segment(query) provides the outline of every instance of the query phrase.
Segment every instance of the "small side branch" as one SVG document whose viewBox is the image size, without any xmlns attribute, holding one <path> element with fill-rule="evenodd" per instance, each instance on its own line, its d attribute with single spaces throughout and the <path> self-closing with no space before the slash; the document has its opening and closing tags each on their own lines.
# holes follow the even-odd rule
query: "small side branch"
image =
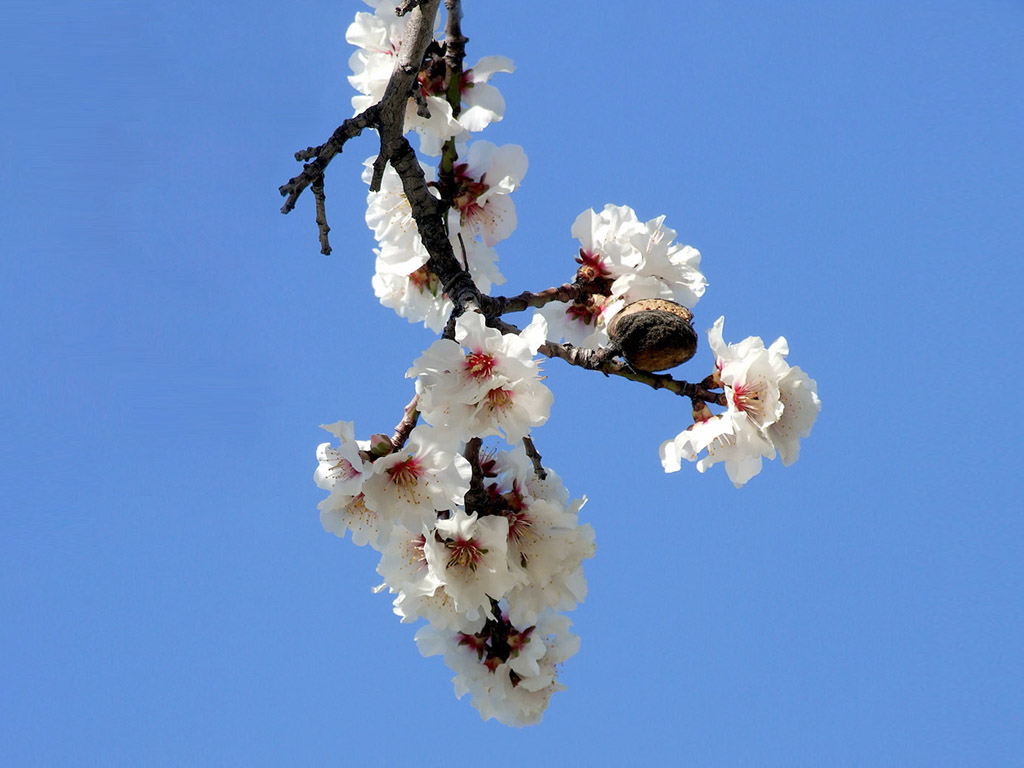
<svg viewBox="0 0 1024 768">
<path fill-rule="evenodd" d="M 345 120 L 325 143 L 316 147 L 310 147 L 295 153 L 296 160 L 301 161 L 312 160 L 303 167 L 302 172 L 279 188 L 280 194 L 288 197 L 280 211 L 285 214 L 293 210 L 300 194 L 316 180 L 322 180 L 324 171 L 333 158 L 342 151 L 344 144 L 349 140 L 361 134 L 364 129 L 377 126 L 379 119 L 379 105 L 374 105 L 352 118 Z"/>
<path fill-rule="evenodd" d="M 395 9 L 395 16 L 402 17 L 421 4 L 425 0 L 403 0 Z"/>
<path fill-rule="evenodd" d="M 525 291 L 517 295 L 509 297 L 500 296 L 491 298 L 494 314 L 499 315 L 516 312 L 523 311 L 529 308 L 539 308 L 555 301 L 570 303 L 601 292 L 604 288 L 601 284 L 594 282 L 581 283 L 573 282 L 554 287 L 538 292 Z"/>
<path fill-rule="evenodd" d="M 472 472 L 469 489 L 464 498 L 464 505 L 467 513 L 483 513 L 486 507 L 486 493 L 483 486 L 483 473 L 480 463 L 480 451 L 483 438 L 475 437 L 467 441 L 465 450 L 463 455 L 470 464 Z"/>
<path fill-rule="evenodd" d="M 332 251 L 328 237 L 330 230 L 326 217 L 324 184 L 322 175 L 311 183 L 311 187 L 316 201 L 316 221 L 319 231 L 319 237 L 321 248 L 321 253 L 325 255 L 330 255 Z"/>
<path fill-rule="evenodd" d="M 522 440 L 526 454 L 530 459 L 533 465 L 536 476 L 541 480 L 545 480 L 548 474 L 542 465 L 542 459 L 533 442 L 531 437 L 525 435 Z"/>
<path fill-rule="evenodd" d="M 392 447 L 392 452 L 401 450 L 404 446 L 411 432 L 418 422 L 419 414 L 418 408 L 419 394 L 416 394 L 405 407 L 402 419 L 395 427 L 394 433 L 390 439 Z"/>
<path fill-rule="evenodd" d="M 279 188 L 281 195 L 287 198 L 281 210 L 285 214 L 293 210 L 301 193 L 315 181 L 322 179 L 327 166 L 342 149 L 343 145 L 369 127 L 377 129 L 381 139 L 381 152 L 375 163 L 371 189 L 377 192 L 395 139 L 401 137 L 404 132 L 405 107 L 432 35 L 432 27 L 440 0 L 405 0 L 399 8 L 403 14 L 414 10 L 407 25 L 399 59 L 381 101 L 342 123 L 324 144 L 295 152 L 296 161 L 306 162 L 301 173 Z"/>
<path fill-rule="evenodd" d="M 615 351 L 614 347 L 595 350 L 547 341 L 538 348 L 539 353 L 550 358 L 557 358 L 577 367 L 600 372 L 606 375 L 615 375 L 645 384 L 655 389 L 664 389 L 677 395 L 723 406 L 727 404 L 724 392 L 708 391 L 718 387 L 717 379 L 712 375 L 695 384 L 682 380 L 677 380 L 666 374 L 651 373 L 636 370 L 624 362 L 613 358 Z M 520 334 L 518 326 L 495 317 L 488 317 L 486 322 L 488 326 L 498 329 L 504 334 Z"/>
<path fill-rule="evenodd" d="M 445 40 L 446 86 L 446 99 L 452 108 L 454 117 L 458 117 L 461 111 L 461 92 L 465 47 L 468 40 L 461 32 L 461 21 L 462 15 L 461 0 L 445 0 L 446 14 Z"/>
<path fill-rule="evenodd" d="M 461 32 L 461 0 L 445 0 L 446 12 L 445 43 L 445 96 L 455 118 L 461 114 L 463 65 L 465 54 L 465 45 L 468 40 Z M 446 141 L 443 147 L 438 180 L 441 190 L 452 190 L 455 185 L 454 165 L 458 155 L 455 139 L 451 138 Z"/>
<path fill-rule="evenodd" d="M 607 351 L 585 349 L 566 344 L 559 344 L 549 341 L 541 345 L 538 351 L 547 357 L 561 359 L 572 365 L 601 372 L 607 375 L 615 375 L 645 384 L 655 389 L 663 389 L 677 395 L 720 405 L 726 405 L 724 393 L 708 391 L 703 382 L 697 384 L 675 379 L 671 375 L 637 371 L 622 361 L 609 358 Z"/>
</svg>

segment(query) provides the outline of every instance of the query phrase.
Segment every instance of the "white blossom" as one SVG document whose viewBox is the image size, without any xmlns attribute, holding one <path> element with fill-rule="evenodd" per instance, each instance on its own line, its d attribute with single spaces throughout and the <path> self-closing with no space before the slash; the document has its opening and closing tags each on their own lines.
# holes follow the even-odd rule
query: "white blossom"
<svg viewBox="0 0 1024 768">
<path fill-rule="evenodd" d="M 320 444 L 317 449 L 318 466 L 313 478 L 319 487 L 331 493 L 318 504 L 321 522 L 325 530 L 342 538 L 350 530 L 353 542 L 360 547 L 369 544 L 377 550 L 389 532 L 390 524 L 382 524 L 375 512 L 366 507 L 362 491 L 363 483 L 372 471 L 371 465 L 361 457 L 360 452 L 368 447 L 368 443 L 356 441 L 354 437 L 354 426 L 352 422 L 339 421 L 333 424 L 320 426 L 340 439 L 337 446 L 332 446 L 329 442 Z"/>
<path fill-rule="evenodd" d="M 510 442 L 516 441 L 547 420 L 553 400 L 552 392 L 540 381 L 540 365 L 533 357 L 544 339 L 546 327 L 539 314 L 521 334 L 505 334 L 486 325 L 484 317 L 476 312 L 466 312 L 456 321 L 456 340 L 442 339 L 433 343 L 406 373 L 408 377 L 416 377 L 420 411 L 428 424 L 467 436 L 483 436 L 503 433 Z"/>
<path fill-rule="evenodd" d="M 516 587 L 507 595 L 511 619 L 518 624 L 532 623 L 544 609 L 571 610 L 586 597 L 587 587 L 581 563 L 595 554 L 593 526 L 578 523 L 578 512 L 586 500 L 580 498 L 567 509 L 548 501 L 532 500 L 517 512 L 507 515 L 509 526 L 509 561 L 518 573 Z"/>
<path fill-rule="evenodd" d="M 569 502 L 569 495 L 557 474 L 546 467 L 541 479 L 521 445 L 512 451 L 497 453 L 491 473 L 496 479 L 486 486 L 491 508 L 508 519 L 508 554 L 510 567 L 517 575 L 516 586 L 507 596 L 511 620 L 518 625 L 532 624 L 545 609 L 572 610 L 585 598 L 587 590 L 581 562 L 593 556 L 595 551 L 593 527 L 579 522 L 578 515 L 586 501 L 585 497 Z"/>
<path fill-rule="evenodd" d="M 338 446 L 333 446 L 328 442 L 320 444 L 317 449 L 318 466 L 313 477 L 317 485 L 325 490 L 342 495 L 354 496 L 361 492 L 363 482 L 370 469 L 369 465 L 360 454 L 360 450 L 368 445 L 359 445 L 355 439 L 353 422 L 340 421 L 329 425 L 321 425 L 321 428 L 336 436 L 339 440 Z"/>
<path fill-rule="evenodd" d="M 359 12 L 346 32 L 346 41 L 358 47 L 348 61 L 353 73 L 347 80 L 359 93 L 351 98 L 355 115 L 381 101 L 398 59 L 407 17 L 399 17 L 393 12 L 397 4 L 388 0 L 365 0 L 376 11 L 372 14 Z M 451 108 L 444 96 L 435 92 L 436 88 L 421 73 L 416 83 L 428 108 L 429 116 L 420 115 L 414 98 L 406 101 L 405 131 L 414 130 L 421 136 L 421 151 L 427 154 L 438 155 L 443 142 L 461 132 L 464 128 L 455 119 Z M 439 17 L 435 17 L 435 34 L 439 25 Z"/>
<path fill-rule="evenodd" d="M 662 444 L 660 449 L 661 461 L 666 472 L 678 471 L 681 466 L 681 460 L 696 461 L 698 471 L 702 472 L 717 463 L 724 462 L 727 475 L 736 487 L 740 487 L 761 470 L 763 457 L 774 458 L 774 448 L 761 431 L 744 412 L 730 411 L 695 423 L 672 439 Z"/>
<path fill-rule="evenodd" d="M 661 446 L 662 463 L 667 472 L 679 470 L 682 459 L 696 461 L 699 472 L 718 462 L 724 462 L 727 474 L 738 488 L 761 470 L 763 458 L 774 459 L 777 449 L 786 465 L 793 463 L 799 454 L 799 438 L 808 436 L 820 409 L 816 385 L 801 369 L 789 366 L 785 359 L 789 346 L 782 336 L 767 349 L 760 337 L 749 337 L 736 344 L 725 344 L 722 333 L 725 317 L 720 317 L 708 332 L 709 344 L 716 357 L 717 374 L 725 392 L 728 411 L 693 425 Z"/>
<path fill-rule="evenodd" d="M 400 178 L 390 164 L 383 175 L 380 191 L 368 193 L 366 220 L 379 245 L 372 284 L 380 302 L 411 322 L 421 322 L 436 332 L 441 331 L 453 307 L 437 278 L 428 268 L 429 253 L 423 245 Z M 488 293 L 493 285 L 501 285 L 505 279 L 497 268 L 497 254 L 494 249 L 472 238 L 468 230 L 460 237 L 460 214 L 456 211 L 449 211 L 450 242 L 457 259 L 466 263 L 477 286 L 484 293 Z M 372 173 L 373 157 L 364 162 L 363 180 L 369 183 Z M 436 170 L 421 163 L 426 179 L 433 180 Z"/>
<path fill-rule="evenodd" d="M 563 507 L 568 507 L 570 496 L 559 475 L 549 467 L 543 467 L 544 477 L 539 477 L 531 460 L 527 455 L 524 445 L 520 442 L 512 450 L 498 452 L 495 457 L 495 472 L 503 476 L 503 482 L 521 489 L 522 493 L 531 499 L 545 500 Z"/>
<path fill-rule="evenodd" d="M 549 302 L 537 311 L 546 319 L 549 330 L 549 338 L 554 341 L 564 341 L 576 346 L 594 349 L 607 345 L 609 341 L 605 314 L 611 302 L 609 297 L 599 294 L 595 294 L 582 301 L 570 303 L 560 302 Z M 616 312 L 621 309 L 622 301 L 618 301 L 612 309 Z"/>
<path fill-rule="evenodd" d="M 363 488 L 366 505 L 385 519 L 399 522 L 414 531 L 433 524 L 437 511 L 448 510 L 461 504 L 468 488 L 471 471 L 469 464 L 463 457 L 453 452 L 438 440 L 439 436 L 429 427 L 421 425 L 413 429 L 405 445 L 402 449 L 377 459 L 373 464 L 373 473 L 365 480 Z"/>
<path fill-rule="evenodd" d="M 365 496 L 361 493 L 355 496 L 344 496 L 333 494 L 321 501 L 318 505 L 320 520 L 324 530 L 343 539 L 346 532 L 350 530 L 353 543 L 360 547 L 369 544 L 378 551 L 387 540 L 391 529 L 391 523 L 383 520 L 372 510 L 365 505 Z"/>
<path fill-rule="evenodd" d="M 700 253 L 692 247 L 674 242 L 677 233 L 664 225 L 665 216 L 660 216 L 647 222 L 642 232 L 632 236 L 631 243 L 641 256 L 633 274 L 624 276 L 615 282 L 633 277 L 631 286 L 613 284 L 612 297 L 622 297 L 627 303 L 646 298 L 667 298 L 690 309 L 694 307 L 706 290 L 706 279 L 700 271 Z"/>
<path fill-rule="evenodd" d="M 414 323 L 422 323 L 428 328 L 439 333 L 443 330 L 454 305 L 448 297 L 441 292 L 440 284 L 435 275 L 423 267 L 408 275 L 393 274 L 383 270 L 378 259 L 378 269 L 372 279 L 373 290 L 383 306 L 393 309 L 398 315 Z"/>
<path fill-rule="evenodd" d="M 508 522 L 504 517 L 491 515 L 482 517 L 457 508 L 450 518 L 436 521 L 435 536 L 427 536 L 424 545 L 424 554 L 430 571 L 444 587 L 446 593 L 454 602 L 457 610 L 471 620 L 490 610 L 490 599 L 500 600 L 514 584 L 514 575 L 509 571 L 507 557 Z"/>
<path fill-rule="evenodd" d="M 432 57 L 440 58 L 440 50 L 428 50 L 426 66 L 418 75 L 416 84 L 420 99 L 426 107 L 426 114 L 421 113 L 415 99 L 407 100 L 404 128 L 418 132 L 420 139 L 420 152 L 429 155 L 440 155 L 444 142 L 450 139 L 465 140 L 471 132 L 479 132 L 489 124 L 502 120 L 506 103 L 498 90 L 488 82 L 498 72 L 512 73 L 515 67 L 511 59 L 501 56 L 484 57 L 464 71 L 460 84 L 461 103 L 458 119 L 448 101 L 443 66 L 431 67 Z M 348 79 L 359 94 L 352 98 L 353 110 L 358 114 L 382 99 L 398 58 L 407 17 L 398 17 L 394 12 L 397 3 L 386 0 L 365 0 L 375 10 L 373 14 L 360 12 L 346 32 L 346 40 L 357 48 L 348 61 L 352 72 Z M 435 35 L 440 21 L 435 17 Z"/>
<path fill-rule="evenodd" d="M 592 268 L 594 276 L 614 279 L 629 273 L 639 265 L 641 256 L 632 239 L 645 233 L 645 226 L 639 221 L 632 207 L 607 204 L 600 213 L 590 209 L 583 211 L 573 223 L 570 233 L 580 241 L 580 257 L 582 266 Z"/>
<path fill-rule="evenodd" d="M 423 532 L 416 532 L 397 524 L 393 530 L 386 546 L 381 548 L 381 559 L 376 570 L 384 579 L 390 593 L 397 595 L 393 602 L 394 613 L 401 618 L 402 623 L 408 623 L 424 617 L 436 627 L 446 629 L 454 629 L 465 626 L 467 619 L 457 611 L 454 600 L 449 597 L 442 583 L 430 569 L 424 551 L 424 546 L 427 536 L 433 537 L 433 528 L 424 528 Z"/>
<path fill-rule="evenodd" d="M 476 141 L 469 145 L 468 151 L 454 167 L 457 188 L 453 202 L 459 214 L 461 227 L 482 239 L 485 245 L 492 246 L 508 237 L 517 227 L 516 211 L 510 195 L 520 184 L 528 169 L 528 160 L 521 146 L 515 145 L 498 146 L 486 141 Z"/>
<path fill-rule="evenodd" d="M 461 85 L 462 101 L 462 108 L 457 120 L 467 132 L 479 132 L 491 123 L 500 121 L 504 115 L 505 103 L 500 91 L 488 82 L 495 73 L 512 73 L 516 69 L 513 61 L 505 56 L 488 56 L 482 58 L 468 69 L 464 73 Z"/>
<path fill-rule="evenodd" d="M 541 616 L 535 625 L 524 627 L 509 623 L 507 615 L 487 623 L 478 631 L 442 631 L 430 626 L 421 628 L 416 635 L 417 645 L 424 656 L 443 655 L 446 664 L 456 673 L 453 682 L 457 698 L 470 693 L 472 703 L 485 721 L 494 718 L 507 725 L 518 726 L 533 725 L 540 721 L 553 693 L 566 688 L 557 679 L 558 666 L 578 651 L 580 639 L 569 631 L 570 623 L 565 616 L 548 612 Z M 508 651 L 500 650 L 491 641 L 495 630 L 500 630 L 507 640 Z"/>
<path fill-rule="evenodd" d="M 540 309 L 551 328 L 551 338 L 587 348 L 605 346 L 609 341 L 606 330 L 613 317 L 627 304 L 641 299 L 656 298 L 668 299 L 691 309 L 705 292 L 706 281 L 699 269 L 700 255 L 694 248 L 675 243 L 676 231 L 664 226 L 664 215 L 642 224 L 631 207 L 608 204 L 600 213 L 588 209 L 578 216 L 572 227 L 572 233 L 580 242 L 577 277 L 585 282 L 604 281 L 609 285 L 604 291 L 572 303 L 552 302 Z"/>
</svg>

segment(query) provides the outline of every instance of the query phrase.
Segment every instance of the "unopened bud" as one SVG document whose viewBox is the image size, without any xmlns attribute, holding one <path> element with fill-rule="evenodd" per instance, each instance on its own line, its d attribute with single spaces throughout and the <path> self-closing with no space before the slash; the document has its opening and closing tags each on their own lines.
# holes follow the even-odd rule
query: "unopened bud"
<svg viewBox="0 0 1024 768">
<path fill-rule="evenodd" d="M 386 435 L 378 433 L 371 435 L 369 442 L 370 446 L 369 451 L 371 455 L 378 458 L 390 454 L 393 448 L 390 438 Z"/>
</svg>

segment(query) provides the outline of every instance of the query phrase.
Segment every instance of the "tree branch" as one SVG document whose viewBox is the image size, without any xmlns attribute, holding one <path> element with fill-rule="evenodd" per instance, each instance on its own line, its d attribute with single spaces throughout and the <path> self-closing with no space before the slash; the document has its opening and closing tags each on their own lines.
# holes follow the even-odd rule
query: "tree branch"
<svg viewBox="0 0 1024 768">
<path fill-rule="evenodd" d="M 538 351 L 549 358 L 558 358 L 576 366 L 610 375 L 615 375 L 645 384 L 655 389 L 664 389 L 678 395 L 726 406 L 725 394 L 712 392 L 705 387 L 703 382 L 695 384 L 682 380 L 676 380 L 670 375 L 637 371 L 622 361 L 611 359 L 607 350 L 592 350 L 548 341 L 541 345 Z"/>
<path fill-rule="evenodd" d="M 645 384 L 655 389 L 664 389 L 677 395 L 725 406 L 726 401 L 724 392 L 718 393 L 709 390 L 715 388 L 714 374 L 695 384 L 682 380 L 677 380 L 666 374 L 659 374 L 635 370 L 626 363 L 612 358 L 618 352 L 615 346 L 595 350 L 546 341 L 537 349 L 539 353 L 547 357 L 560 359 L 575 366 L 609 375 L 615 375 Z M 496 317 L 487 317 L 487 326 L 496 328 L 505 334 L 520 334 L 520 330 L 516 325 L 503 321 Z"/>
<path fill-rule="evenodd" d="M 522 439 L 526 454 L 531 460 L 536 476 L 541 480 L 545 480 L 548 474 L 542 465 L 542 459 L 533 442 L 531 437 L 525 435 Z"/>
<path fill-rule="evenodd" d="M 396 425 L 394 433 L 390 439 L 392 447 L 392 453 L 403 448 L 411 432 L 418 422 L 419 415 L 418 406 L 419 394 L 416 394 L 412 399 L 405 407 L 402 420 Z"/>
<path fill-rule="evenodd" d="M 462 95 L 461 91 L 465 45 L 468 40 L 461 32 L 461 0 L 445 0 L 446 12 L 445 51 L 446 78 L 445 89 L 447 101 L 452 110 L 453 116 L 457 118 L 461 112 Z M 442 156 L 439 168 L 439 183 L 444 190 L 454 188 L 454 166 L 457 155 L 455 138 L 446 140 L 442 150 Z"/>
<path fill-rule="evenodd" d="M 430 256 L 426 265 L 440 280 L 443 290 L 454 302 L 457 315 L 470 306 L 483 307 L 483 298 L 473 279 L 456 258 L 445 227 L 441 211 L 442 205 L 430 192 L 414 150 L 402 135 L 395 142 L 390 161 L 402 180 L 405 194 L 423 244 Z"/>
<path fill-rule="evenodd" d="M 421 4 L 425 0 L 403 0 L 395 9 L 395 16 L 402 17 Z"/>
<path fill-rule="evenodd" d="M 279 188 L 281 195 L 288 197 L 281 210 L 285 214 L 293 210 L 300 194 L 317 179 L 322 178 L 326 167 L 341 150 L 346 141 L 357 136 L 367 127 L 376 128 L 381 135 L 381 152 L 374 164 L 374 174 L 370 189 L 378 191 L 383 172 L 390 157 L 388 151 L 396 137 L 401 137 L 404 132 L 405 107 L 428 45 L 432 37 L 433 23 L 440 0 L 420 0 L 415 3 L 403 3 L 403 7 L 415 5 L 407 24 L 398 61 L 381 101 L 342 123 L 324 144 L 296 152 L 294 157 L 299 161 L 312 160 L 304 166 L 303 171 Z"/>
<path fill-rule="evenodd" d="M 422 65 L 425 53 L 433 34 L 433 23 L 441 0 L 422 0 L 409 15 L 396 65 L 380 103 L 380 120 L 378 129 L 380 134 L 381 150 L 373 165 L 373 172 L 370 185 L 370 191 L 379 191 L 385 168 L 399 147 L 398 140 L 404 140 L 404 126 L 406 103 L 411 93 Z"/>
<path fill-rule="evenodd" d="M 303 190 L 317 179 L 322 179 L 324 171 L 333 158 L 340 153 L 347 140 L 357 137 L 366 127 L 376 127 L 379 119 L 380 105 L 374 105 L 355 116 L 344 121 L 324 144 L 295 152 L 295 159 L 299 161 L 313 160 L 304 166 L 302 172 L 280 187 L 279 191 L 282 196 L 288 197 L 281 209 L 282 214 L 286 214 L 293 210 L 297 200 Z"/>
<path fill-rule="evenodd" d="M 490 308 L 495 316 L 509 313 L 523 311 L 531 307 L 538 308 L 555 301 L 570 303 L 603 291 L 604 286 L 596 282 L 572 282 L 538 292 L 525 291 L 517 295 L 510 297 L 499 296 L 490 298 Z"/>
<path fill-rule="evenodd" d="M 487 496 L 483 486 L 483 474 L 480 464 L 480 451 L 483 438 L 475 437 L 467 441 L 463 455 L 470 464 L 472 473 L 469 488 L 464 498 L 464 506 L 467 513 L 474 513 L 483 514 L 486 507 Z"/>
<path fill-rule="evenodd" d="M 319 236 L 321 247 L 321 253 L 325 255 L 330 255 L 332 251 L 328 237 L 330 230 L 326 217 L 325 204 L 325 196 L 323 179 L 322 175 L 311 182 L 311 188 L 315 197 L 316 207 L 316 221 L 319 231 Z"/>
</svg>

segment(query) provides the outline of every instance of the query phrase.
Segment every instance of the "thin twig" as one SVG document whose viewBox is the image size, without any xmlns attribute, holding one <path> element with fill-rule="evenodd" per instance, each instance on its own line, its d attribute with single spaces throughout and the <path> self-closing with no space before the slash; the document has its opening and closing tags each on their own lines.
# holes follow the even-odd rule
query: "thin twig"
<svg viewBox="0 0 1024 768">
<path fill-rule="evenodd" d="M 446 14 L 445 42 L 446 82 L 446 92 L 447 100 L 452 108 L 454 117 L 458 117 L 461 111 L 461 90 L 465 49 L 468 38 L 463 35 L 461 29 L 461 21 L 462 15 L 461 0 L 445 0 Z"/>
<path fill-rule="evenodd" d="M 461 0 L 445 0 L 446 12 L 445 47 L 445 89 L 446 99 L 452 111 L 453 117 L 457 117 L 461 114 L 462 98 L 462 81 L 465 52 L 465 45 L 468 39 L 461 34 Z M 458 155 L 455 139 L 451 137 L 443 146 L 438 180 L 442 189 L 453 189 L 455 184 L 454 165 Z"/>
<path fill-rule="evenodd" d="M 477 512 L 482 513 L 486 506 L 486 493 L 483 486 L 483 474 L 480 464 L 480 450 L 483 438 L 475 437 L 467 441 L 463 455 L 471 466 L 471 472 L 470 487 L 464 498 L 464 505 L 467 513 Z"/>
<path fill-rule="evenodd" d="M 547 473 L 542 464 L 542 459 L 533 442 L 531 437 L 525 435 L 522 440 L 525 449 L 526 455 L 530 458 L 533 465 L 536 476 L 541 480 L 547 479 Z"/>
<path fill-rule="evenodd" d="M 357 136 L 368 127 L 376 128 L 381 136 L 381 152 L 375 163 L 371 189 L 377 192 L 389 157 L 391 142 L 404 133 L 405 104 L 410 95 L 426 49 L 432 37 L 433 22 L 440 0 L 418 0 L 405 10 L 415 9 L 407 24 L 398 61 L 381 101 L 342 123 L 324 144 L 295 152 L 295 159 L 301 162 L 308 161 L 301 172 L 279 188 L 281 195 L 287 197 L 281 211 L 286 214 L 293 210 L 300 194 L 317 179 L 322 178 L 326 167 L 341 150 L 346 141 Z"/>
<path fill-rule="evenodd" d="M 423 0 L 403 0 L 395 9 L 396 16 L 401 17 L 408 13 L 423 2 Z"/>
<path fill-rule="evenodd" d="M 650 373 L 634 369 L 623 361 L 610 359 L 604 350 L 592 350 L 548 341 L 541 345 L 538 351 L 549 358 L 558 358 L 576 366 L 610 375 L 615 375 L 645 384 L 655 389 L 664 389 L 674 394 L 721 405 L 726 405 L 724 393 L 711 392 L 700 383 L 691 383 L 684 380 L 678 380 L 667 374 Z"/>
<path fill-rule="evenodd" d="M 463 236 L 461 229 L 457 232 L 457 238 L 460 245 L 462 260 L 462 267 L 468 272 L 469 270 L 467 253 Z"/>
<path fill-rule="evenodd" d="M 456 325 L 458 314 L 454 309 L 449 316 L 442 334 L 441 339 L 455 340 Z"/>
<path fill-rule="evenodd" d="M 355 116 L 344 121 L 324 144 L 295 152 L 295 158 L 299 161 L 313 160 L 303 166 L 303 171 L 278 189 L 283 197 L 287 195 L 287 199 L 280 212 L 286 214 L 294 209 L 296 202 L 302 191 L 314 181 L 323 177 L 324 170 L 334 157 L 342 151 L 343 146 L 348 140 L 357 137 L 366 127 L 375 127 L 379 118 L 379 105 L 374 105 Z"/>
<path fill-rule="evenodd" d="M 726 405 L 725 394 L 712 392 L 705 385 L 711 376 L 697 384 L 675 379 L 669 375 L 645 372 L 636 370 L 623 361 L 611 359 L 615 351 L 614 347 L 594 350 L 571 345 L 545 341 L 538 349 L 539 353 L 550 358 L 557 358 L 575 366 L 609 375 L 615 375 L 645 384 L 655 389 L 663 389 L 680 396 L 693 398 L 720 405 Z M 488 317 L 486 321 L 488 326 L 498 329 L 504 334 L 517 334 L 522 333 L 517 326 L 494 317 Z"/>
<path fill-rule="evenodd" d="M 328 237 L 330 230 L 326 217 L 324 184 L 322 175 L 311 182 L 311 188 L 315 198 L 316 206 L 316 221 L 319 231 L 319 238 L 321 246 L 321 253 L 325 255 L 330 255 L 332 251 Z"/>
<path fill-rule="evenodd" d="M 538 308 L 555 301 L 570 303 L 601 292 L 605 286 L 595 282 L 580 283 L 574 282 L 536 292 L 525 291 L 517 295 L 509 297 L 502 296 L 492 297 L 494 315 L 499 315 L 526 310 L 528 308 Z"/>
<path fill-rule="evenodd" d="M 396 426 L 394 433 L 390 439 L 392 447 L 392 452 L 401 450 L 404 446 L 411 432 L 417 424 L 419 416 L 418 406 L 419 394 L 416 394 L 405 407 L 402 419 Z"/>
</svg>

